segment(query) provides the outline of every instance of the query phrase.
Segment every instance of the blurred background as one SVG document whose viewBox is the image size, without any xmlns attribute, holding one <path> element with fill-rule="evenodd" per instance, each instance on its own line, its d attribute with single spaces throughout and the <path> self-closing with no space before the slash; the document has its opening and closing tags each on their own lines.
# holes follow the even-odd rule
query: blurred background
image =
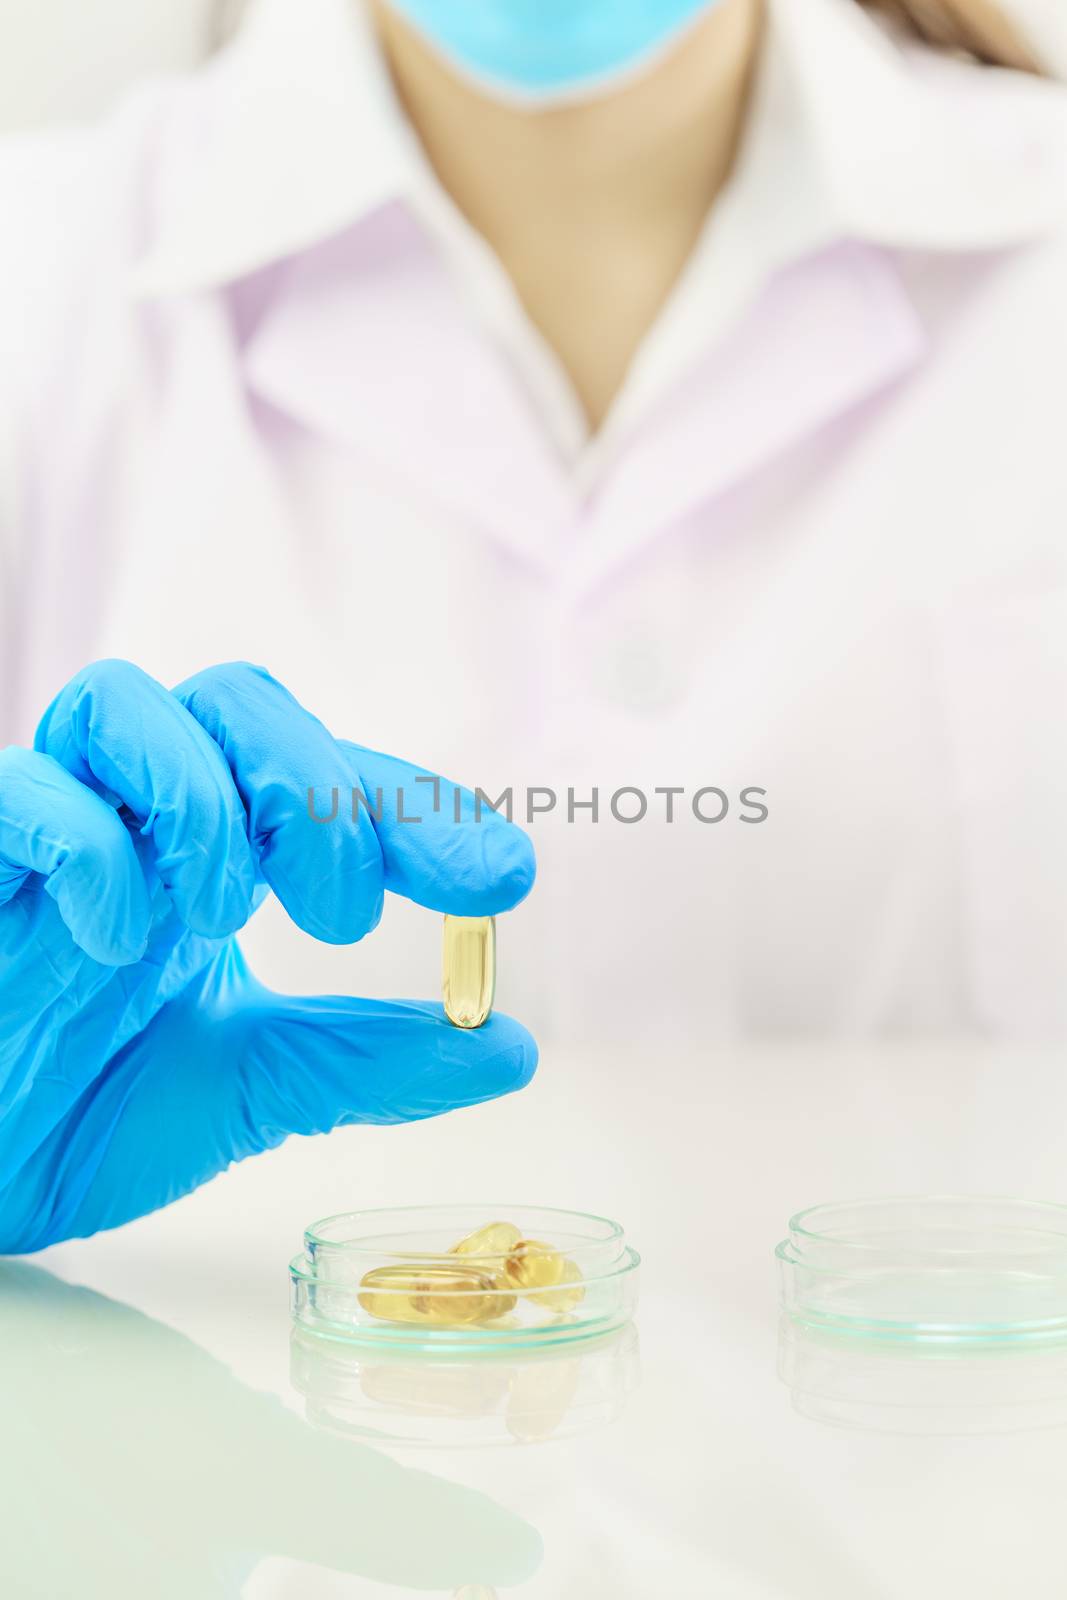
<svg viewBox="0 0 1067 1600">
<path fill-rule="evenodd" d="M 121 96 L 125 88 L 144 77 L 188 69 L 226 37 L 242 7 L 242 0 L 91 0 L 33 0 L 0 0 L 0 131 L 100 115 Z M 1067 0 L 1002 0 L 1003 8 L 1018 20 L 1052 70 L 1067 79 Z"/>
<path fill-rule="evenodd" d="M 75 0 L 0 0 L 0 128 L 9 129 L 98 116 L 120 97 L 127 86 L 146 77 L 190 68 L 212 48 L 238 8 L 215 0 Z"/>
</svg>

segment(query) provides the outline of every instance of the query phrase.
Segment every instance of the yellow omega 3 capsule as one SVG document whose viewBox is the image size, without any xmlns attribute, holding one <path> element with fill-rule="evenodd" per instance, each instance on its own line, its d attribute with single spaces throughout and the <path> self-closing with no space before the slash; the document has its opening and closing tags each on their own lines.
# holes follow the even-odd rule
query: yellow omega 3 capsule
<svg viewBox="0 0 1067 1600">
<path fill-rule="evenodd" d="M 492 1274 L 470 1267 L 436 1264 L 393 1265 L 373 1269 L 363 1276 L 358 1297 L 361 1307 L 371 1315 L 382 1320 L 442 1325 L 453 1325 L 492 1320 L 513 1310 L 516 1303 L 515 1293 L 500 1290 L 511 1287 Z"/>
<path fill-rule="evenodd" d="M 514 1247 L 508 1259 L 506 1271 L 510 1283 L 522 1293 L 556 1286 L 562 1279 L 564 1256 L 552 1246 L 539 1240 L 521 1239 Z"/>
<path fill-rule="evenodd" d="M 521 1240 L 520 1230 L 512 1224 L 505 1222 L 493 1222 L 475 1231 L 451 1247 L 449 1254 L 499 1261 L 505 1260 Z"/>
<path fill-rule="evenodd" d="M 570 1311 L 584 1299 L 585 1291 L 580 1270 L 574 1262 L 567 1258 L 562 1258 L 562 1272 L 557 1286 L 543 1291 L 528 1294 L 527 1298 L 535 1302 L 558 1312 Z"/>
<path fill-rule="evenodd" d="M 580 1272 L 575 1264 L 549 1244 L 535 1240 L 521 1240 L 509 1256 L 506 1269 L 508 1280 L 514 1288 L 528 1299 L 556 1310 L 567 1310 L 580 1302 L 585 1295 Z"/>
<path fill-rule="evenodd" d="M 495 919 L 445 916 L 443 944 L 443 996 L 445 1012 L 451 1022 L 460 1028 L 475 1028 L 483 1025 L 491 1013 L 495 987 Z"/>
</svg>

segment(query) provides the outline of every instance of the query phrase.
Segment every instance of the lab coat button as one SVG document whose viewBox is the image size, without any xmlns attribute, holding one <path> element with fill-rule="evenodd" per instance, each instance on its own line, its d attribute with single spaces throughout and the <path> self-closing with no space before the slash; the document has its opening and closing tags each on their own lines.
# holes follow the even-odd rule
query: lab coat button
<svg viewBox="0 0 1067 1600">
<path fill-rule="evenodd" d="M 665 642 L 646 636 L 629 638 L 616 647 L 610 658 L 608 698 L 630 710 L 645 712 L 660 710 L 676 702 L 680 694 L 680 675 Z"/>
</svg>

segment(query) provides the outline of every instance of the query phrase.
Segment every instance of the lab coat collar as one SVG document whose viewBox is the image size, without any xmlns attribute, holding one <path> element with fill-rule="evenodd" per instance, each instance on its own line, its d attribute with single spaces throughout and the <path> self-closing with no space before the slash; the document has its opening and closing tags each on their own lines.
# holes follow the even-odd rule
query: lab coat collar
<svg viewBox="0 0 1067 1600">
<path fill-rule="evenodd" d="M 768 21 L 744 139 L 729 184 L 716 202 L 686 270 L 686 278 L 637 356 L 620 397 L 582 462 L 587 482 L 594 483 L 641 419 L 670 389 L 679 373 L 725 340 L 780 272 L 845 243 L 927 253 L 993 251 L 1039 238 L 1067 218 L 1067 99 L 1058 85 L 947 60 L 916 46 L 903 48 L 854 0 L 768 0 Z M 700 349 L 694 350 L 687 300 L 701 297 Z"/>
<path fill-rule="evenodd" d="M 770 20 L 748 139 L 733 191 L 751 227 L 760 215 L 782 221 L 782 240 L 796 255 L 846 239 L 917 251 L 968 251 L 1003 248 L 1042 235 L 1063 218 L 1067 204 L 1063 155 L 1067 107 L 1061 87 L 1020 74 L 975 68 L 892 38 L 855 0 L 769 0 Z M 781 186 L 783 127 L 804 145 L 803 185 L 786 197 Z"/>
<path fill-rule="evenodd" d="M 925 250 L 995 249 L 1041 235 L 1064 210 L 1062 167 L 1041 151 L 1040 124 L 1063 116 L 1062 91 L 1009 74 L 975 73 L 962 66 L 928 64 L 901 50 L 854 0 L 768 0 L 768 25 L 750 132 L 733 182 L 723 201 L 721 226 L 744 224 L 755 263 L 785 262 L 842 237 Z M 148 247 L 134 269 L 135 288 L 145 295 L 221 286 L 333 236 L 426 183 L 425 164 L 395 100 L 366 15 L 354 0 L 259 0 L 236 41 L 177 97 L 173 118 L 165 122 Z M 804 141 L 804 160 L 791 160 L 788 193 L 781 182 L 783 124 Z"/>
<path fill-rule="evenodd" d="M 416 188 L 425 166 L 397 104 L 366 13 L 356 0 L 257 0 L 235 40 L 185 85 L 163 125 L 147 249 L 134 267 L 133 286 L 144 297 L 221 287 L 330 238 Z"/>
</svg>

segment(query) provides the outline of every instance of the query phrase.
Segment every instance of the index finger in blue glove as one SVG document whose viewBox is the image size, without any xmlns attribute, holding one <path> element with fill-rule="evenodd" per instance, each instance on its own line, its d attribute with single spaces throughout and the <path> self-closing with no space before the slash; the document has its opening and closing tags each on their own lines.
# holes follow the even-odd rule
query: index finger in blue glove
<svg viewBox="0 0 1067 1600">
<path fill-rule="evenodd" d="M 115 810 L 49 756 L 15 747 L 0 751 L 0 906 L 12 899 L 32 872 L 40 875 L 76 945 L 101 964 L 117 966 L 135 962 L 143 956 L 148 937 L 151 911 L 148 889 L 131 838 Z"/>
<path fill-rule="evenodd" d="M 155 867 L 181 918 L 192 931 L 207 937 L 223 937 L 241 927 L 251 913 L 255 874 L 242 805 L 220 751 L 178 701 L 157 682 L 127 661 L 107 660 L 92 664 L 74 677 L 47 709 L 37 731 L 34 748 L 51 756 L 81 782 L 109 799 L 116 798 L 133 814 L 152 847 Z"/>
<path fill-rule="evenodd" d="M 325 943 L 354 943 L 373 929 L 380 919 L 384 893 L 383 865 L 378 840 L 366 808 L 352 805 L 350 796 L 360 780 L 354 764 L 322 724 L 263 668 L 237 662 L 209 668 L 178 685 L 172 693 L 221 750 L 243 802 L 260 871 L 296 924 Z M 322 825 L 315 822 L 308 803 L 308 789 L 322 783 L 347 793 L 345 805 L 338 800 L 337 816 Z"/>
<path fill-rule="evenodd" d="M 401 759 L 341 741 L 358 767 L 364 792 L 374 807 L 375 825 L 384 857 L 386 888 L 432 910 L 459 916 L 489 916 L 512 909 L 530 893 L 536 874 L 535 854 L 529 835 L 473 792 Z"/>
<path fill-rule="evenodd" d="M 532 844 L 521 830 L 462 790 L 407 762 L 337 739 L 262 667 L 233 663 L 206 670 L 176 687 L 175 694 L 221 748 L 243 800 L 263 874 L 297 924 L 323 941 L 343 943 L 357 940 L 379 920 L 383 886 L 435 911 L 479 917 L 510 909 L 530 890 L 535 870 Z M 309 791 L 320 801 L 323 822 L 308 802 Z M 334 791 L 333 811 L 324 798 Z"/>
</svg>

